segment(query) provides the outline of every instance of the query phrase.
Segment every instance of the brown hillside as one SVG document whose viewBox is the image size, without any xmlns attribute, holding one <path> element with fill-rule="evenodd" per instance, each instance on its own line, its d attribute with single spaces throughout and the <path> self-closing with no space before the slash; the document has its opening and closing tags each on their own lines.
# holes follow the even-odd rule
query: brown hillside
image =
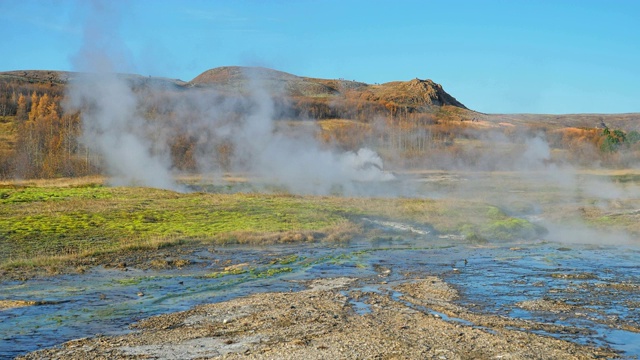
<svg viewBox="0 0 640 360">
<path fill-rule="evenodd" d="M 270 69 L 258 67 L 245 67 L 232 66 L 228 67 L 221 67 L 208 70 L 199 75 L 189 83 L 194 86 L 214 86 L 220 89 L 230 91 L 248 92 L 251 88 L 260 87 L 265 89 L 274 95 L 301 96 L 309 97 L 328 96 L 335 94 L 336 90 L 320 83 L 287 73 Z"/>
<path fill-rule="evenodd" d="M 189 83 L 195 86 L 216 86 L 223 89 L 233 91 L 245 91 L 254 84 L 266 87 L 269 91 L 278 92 L 282 95 L 293 97 L 324 98 L 332 98 L 339 100 L 359 101 L 380 103 L 384 105 L 391 103 L 397 106 L 410 108 L 410 111 L 421 110 L 433 106 L 449 105 L 467 109 L 464 105 L 443 90 L 442 86 L 430 80 L 422 80 L 416 79 L 404 82 L 400 81 L 387 83 L 379 85 L 371 85 L 354 81 L 339 80 L 302 77 L 270 69 L 255 67 L 220 67 L 205 71 Z"/>
<path fill-rule="evenodd" d="M 368 121 L 375 116 L 400 116 L 412 113 L 434 113 L 441 117 L 463 120 L 474 120 L 474 126 L 498 127 L 508 124 L 518 126 L 531 126 L 552 129 L 567 127 L 596 128 L 603 122 L 611 128 L 619 128 L 626 131 L 640 130 L 640 114 L 568 114 L 562 115 L 540 114 L 481 114 L 468 109 L 444 90 L 442 86 L 430 80 L 415 79 L 408 81 L 398 81 L 381 84 L 369 84 L 341 79 L 324 79 L 304 77 L 266 68 L 229 66 L 207 70 L 189 82 L 173 79 L 127 74 L 119 75 L 142 87 L 155 86 L 187 90 L 191 87 L 215 87 L 220 90 L 245 93 L 253 86 L 262 86 L 275 97 L 289 97 L 291 101 L 284 101 L 286 108 L 282 112 L 284 118 L 306 117 L 318 119 L 343 118 Z M 41 70 L 0 71 L 0 116 L 9 116 L 15 114 L 17 96 L 21 94 L 27 95 L 27 101 L 30 106 L 29 95 L 35 91 L 39 94 L 47 93 L 56 98 L 63 96 L 65 84 L 79 74 L 72 72 Z"/>
<path fill-rule="evenodd" d="M 73 72 L 58 71 L 40 70 L 18 70 L 16 71 L 0 72 L 0 79 L 7 80 L 21 80 L 30 82 L 64 84 L 73 76 Z"/>
<path fill-rule="evenodd" d="M 64 85 L 70 81 L 78 78 L 84 73 L 61 71 L 39 70 L 17 70 L 15 71 L 0 72 L 0 82 L 6 83 L 15 82 L 25 82 L 33 84 L 48 85 Z M 118 74 L 118 76 L 127 80 L 133 82 L 137 85 L 168 85 L 185 86 L 186 82 L 176 79 L 171 79 L 160 77 L 153 77 L 134 74 Z"/>
<path fill-rule="evenodd" d="M 209 144 L 200 142 L 200 132 L 208 133 L 209 129 L 198 125 L 204 109 L 173 104 L 189 105 L 192 98 L 199 99 L 209 95 L 210 106 L 224 105 L 216 113 L 216 121 L 233 124 L 257 106 L 254 91 L 266 93 L 272 100 L 271 119 L 277 120 L 276 131 L 294 136 L 311 133 L 328 146 L 355 151 L 364 146 L 375 149 L 385 161 L 398 167 L 450 166 L 448 159 L 456 159 L 456 164 L 480 165 L 484 168 L 498 169 L 504 167 L 500 155 L 489 163 L 481 163 L 480 152 L 489 149 L 515 155 L 523 137 L 542 135 L 548 140 L 555 160 L 587 165 L 596 160 L 608 166 L 630 166 L 640 159 L 640 146 L 636 132 L 624 146 L 610 147 L 610 139 L 603 131 L 604 126 L 629 133 L 640 130 L 640 114 L 574 114 L 570 115 L 526 114 L 482 114 L 468 109 L 433 81 L 416 79 L 378 84 L 369 84 L 341 79 L 323 79 L 303 77 L 265 68 L 223 67 L 209 70 L 189 82 L 164 78 L 125 74 L 116 75 L 128 82 L 137 96 L 137 114 L 143 116 L 151 128 L 169 135 L 167 145 L 170 149 L 172 166 L 181 171 L 194 172 L 199 170 L 195 154 L 212 151 Z M 95 154 L 80 140 L 83 124 L 81 114 L 74 111 L 69 112 L 63 107 L 68 82 L 86 76 L 78 73 L 51 71 L 0 71 L 0 178 L 20 177 L 29 178 L 90 175 L 101 172 L 99 154 Z M 228 169 L 233 159 L 234 145 L 224 141 L 216 143 L 214 163 L 224 169 Z M 497 132 L 514 143 L 507 148 L 491 140 Z M 91 81 L 101 81 L 99 74 Z"/>
<path fill-rule="evenodd" d="M 557 115 L 549 114 L 481 114 L 477 113 L 473 116 L 482 123 L 497 125 L 501 123 L 508 123 L 513 125 L 522 127 L 526 126 L 531 127 L 536 127 L 542 130 L 550 130 L 566 128 L 576 128 L 599 129 L 603 128 L 603 123 L 608 127 L 614 129 L 621 129 L 625 131 L 640 131 L 640 113 L 606 114 L 561 114 Z"/>
<path fill-rule="evenodd" d="M 448 105 L 467 109 L 466 107 L 452 96 L 445 92 L 441 85 L 436 83 L 431 80 L 421 80 L 417 78 L 413 80 L 404 82 L 392 82 L 373 87 L 374 93 L 377 93 L 381 99 L 388 101 L 392 101 L 400 104 L 419 107 L 422 106 L 439 106 Z"/>
</svg>

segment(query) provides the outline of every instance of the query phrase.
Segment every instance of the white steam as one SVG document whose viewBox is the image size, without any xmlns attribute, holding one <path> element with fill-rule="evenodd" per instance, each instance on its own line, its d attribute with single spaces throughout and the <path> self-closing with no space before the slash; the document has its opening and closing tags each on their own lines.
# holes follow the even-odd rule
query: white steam
<svg viewBox="0 0 640 360">
<path fill-rule="evenodd" d="M 339 152 L 323 148 L 311 133 L 301 134 L 296 138 L 274 132 L 274 110 L 272 98 L 265 92 L 260 71 L 254 69 L 247 72 L 246 76 L 252 76 L 250 80 L 251 87 L 250 92 L 251 98 L 256 104 L 253 111 L 246 116 L 237 132 L 228 134 L 227 140 L 231 141 L 237 151 L 236 159 L 243 159 L 240 163 L 248 165 L 248 171 L 270 183 L 285 187 L 289 192 L 301 194 L 328 194 L 334 192 L 350 194 L 367 194 L 367 188 L 358 184 L 360 182 L 373 182 L 388 181 L 395 177 L 391 174 L 383 171 L 382 159 L 372 150 L 364 148 L 354 152 Z"/>
<path fill-rule="evenodd" d="M 298 194 L 327 194 L 334 193 L 360 195 L 374 193 L 370 187 L 361 183 L 384 182 L 393 179 L 393 175 L 383 170 L 382 159 L 372 150 L 364 148 L 354 152 L 341 152 L 322 147 L 315 138 L 313 132 L 298 132 L 296 137 L 276 132 L 274 118 L 274 104 L 270 94 L 266 91 L 260 69 L 250 69 L 244 74 L 249 78 L 248 100 L 225 100 L 217 106 L 206 111 L 198 111 L 211 121 L 204 127 L 200 121 L 198 127 L 201 136 L 206 133 L 206 138 L 212 141 L 211 145 L 203 142 L 202 147 L 212 149 L 210 153 L 199 151 L 198 163 L 209 169 L 215 169 L 214 150 L 210 146 L 219 143 L 232 144 L 233 152 L 231 168 L 239 172 L 248 173 L 261 183 L 285 188 L 287 191 Z M 195 92 L 188 95 L 192 97 L 207 97 L 216 96 L 210 90 L 199 94 Z M 230 124 L 226 119 L 233 118 L 231 114 L 240 110 L 241 117 Z"/>
<path fill-rule="evenodd" d="M 248 85 L 242 96 L 221 95 L 212 90 L 188 89 L 186 96 L 180 97 L 175 91 L 168 101 L 159 101 L 163 112 L 173 114 L 176 121 L 172 125 L 195 140 L 195 158 L 200 172 L 212 172 L 217 176 L 225 168 L 246 173 L 276 187 L 283 187 L 290 192 L 302 194 L 327 194 L 336 192 L 350 194 L 370 194 L 371 188 L 359 182 L 379 182 L 394 179 L 393 175 L 384 171 L 381 158 L 373 151 L 365 148 L 355 152 L 339 152 L 323 148 L 311 134 L 295 138 L 276 133 L 274 127 L 274 102 L 263 83 L 261 69 L 251 69 L 245 73 Z M 98 154 L 105 170 L 113 179 L 113 184 L 144 186 L 181 190 L 174 179 L 172 171 L 175 164 L 171 163 L 169 123 L 144 117 L 146 101 L 160 93 L 171 89 L 156 87 L 141 77 L 117 74 L 119 62 L 127 52 L 116 32 L 117 10 L 106 4 L 92 2 L 83 44 L 75 60 L 78 68 L 86 72 L 71 81 L 68 92 L 69 108 L 81 110 L 83 123 L 83 142 L 93 152 Z M 230 164 L 221 164 L 220 145 L 227 145 L 232 154 L 228 155 Z M 131 87 L 144 82 L 135 92 Z"/>
<path fill-rule="evenodd" d="M 545 163 L 551 160 L 551 150 L 547 141 L 540 136 L 535 136 L 535 137 L 525 139 L 525 150 L 522 156 L 522 161 L 519 165 L 527 169 L 539 169 L 544 167 Z"/>
<path fill-rule="evenodd" d="M 69 82 L 67 98 L 68 102 L 67 107 L 72 110 L 81 109 L 83 128 L 82 142 L 92 151 L 100 155 L 104 168 L 115 184 L 145 186 L 179 190 L 168 170 L 169 164 L 165 146 L 157 146 L 163 142 L 151 141 L 152 134 L 145 121 L 137 114 L 138 102 L 126 77 L 114 72 L 128 68 L 127 53 L 116 31 L 119 18 L 117 4 L 107 2 L 93 1 L 87 3 L 88 16 L 84 29 L 82 47 L 73 60 L 76 67 L 83 72 Z"/>
<path fill-rule="evenodd" d="M 83 131 L 82 140 L 87 147 L 101 156 L 106 171 L 115 185 L 127 185 L 146 186 L 177 190 L 179 189 L 168 169 L 170 165 L 166 147 L 157 146 L 159 142 L 150 140 L 150 130 L 143 119 L 136 115 L 137 102 L 136 97 L 126 82 L 112 74 L 85 74 L 72 81 L 69 88 L 69 96 L 72 106 L 82 108 Z"/>
<path fill-rule="evenodd" d="M 174 89 L 169 85 L 154 87 L 143 78 L 115 74 L 130 69 L 121 65 L 129 63 L 126 49 L 114 31 L 117 18 L 110 9 L 92 5 L 83 45 L 76 59 L 77 68 L 85 72 L 70 83 L 68 97 L 70 109 L 82 109 L 84 145 L 99 155 L 103 167 L 116 184 L 145 186 L 181 190 L 174 178 L 175 166 L 172 162 L 170 142 L 177 131 L 194 144 L 193 155 L 198 171 L 220 179 L 226 170 L 248 175 L 256 186 L 273 187 L 298 194 L 327 194 L 430 197 L 453 197 L 465 199 L 477 199 L 509 209 L 514 204 L 531 209 L 541 209 L 568 204 L 566 209 L 596 204 L 605 212 L 616 212 L 616 206 L 633 196 L 640 197 L 640 188 L 616 184 L 604 178 L 584 177 L 575 167 L 553 160 L 551 147 L 543 134 L 507 134 L 502 130 L 490 131 L 482 130 L 468 135 L 477 142 L 461 156 L 449 151 L 433 152 L 424 156 L 424 164 L 465 175 L 468 181 L 449 183 L 439 188 L 431 188 L 428 182 L 396 180 L 394 175 L 384 170 L 383 161 L 376 152 L 365 146 L 356 151 L 337 151 L 318 142 L 313 132 L 298 132 L 293 137 L 276 129 L 277 107 L 272 97 L 278 89 L 268 88 L 260 68 L 246 72 L 246 87 L 234 94 L 211 88 L 192 88 L 182 91 Z M 601 231 L 578 220 L 570 222 L 545 219 L 541 222 L 550 231 L 546 239 L 554 241 L 606 244 L 633 242 L 627 234 Z M 487 185 L 482 176 L 509 177 L 506 181 Z M 146 115 L 149 102 L 153 102 L 161 120 Z M 377 132 L 385 132 L 382 122 L 373 122 Z M 145 86 L 132 88 L 143 81 Z M 428 136 L 427 131 L 416 136 Z M 492 192 L 484 192 L 488 186 Z M 170 94 L 163 98 L 162 92 Z"/>
<path fill-rule="evenodd" d="M 544 223 L 549 233 L 546 238 L 551 241 L 560 243 L 571 244 L 604 245 L 629 245 L 638 244 L 638 241 L 627 233 L 622 231 L 615 231 L 590 228 L 584 224 L 579 222 L 559 224 L 560 223 Z"/>
</svg>

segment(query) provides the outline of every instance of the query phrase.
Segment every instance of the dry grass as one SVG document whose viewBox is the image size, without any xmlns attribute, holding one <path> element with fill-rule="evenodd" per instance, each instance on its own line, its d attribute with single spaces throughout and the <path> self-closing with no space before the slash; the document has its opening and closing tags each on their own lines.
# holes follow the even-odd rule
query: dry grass
<svg viewBox="0 0 640 360">
<path fill-rule="evenodd" d="M 13 121 L 13 117 L 0 117 L 0 154 L 5 153 L 7 154 L 11 153 L 14 149 L 16 138 L 16 130 Z"/>
<path fill-rule="evenodd" d="M 104 185 L 107 179 L 106 177 L 97 175 L 90 176 L 67 178 L 37 179 L 31 179 L 23 180 L 19 179 L 15 180 L 6 180 L 0 181 L 0 186 L 5 187 L 79 187 L 93 185 Z"/>
<path fill-rule="evenodd" d="M 345 119 L 329 119 L 327 120 L 321 120 L 317 121 L 318 125 L 320 126 L 323 131 L 331 132 L 340 131 L 346 129 L 356 128 L 366 132 L 370 129 L 370 125 L 355 120 Z"/>
</svg>

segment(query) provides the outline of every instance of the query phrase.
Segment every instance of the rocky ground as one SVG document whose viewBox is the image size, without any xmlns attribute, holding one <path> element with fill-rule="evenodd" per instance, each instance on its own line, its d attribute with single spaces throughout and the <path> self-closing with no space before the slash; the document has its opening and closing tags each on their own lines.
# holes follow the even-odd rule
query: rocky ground
<svg viewBox="0 0 640 360">
<path fill-rule="evenodd" d="M 369 286 L 357 291 L 349 291 L 357 280 L 349 278 L 324 279 L 309 281 L 307 290 L 299 292 L 257 294 L 220 303 L 199 306 L 187 311 L 153 317 L 132 325 L 132 333 L 118 336 L 100 336 L 71 341 L 54 348 L 41 350 L 25 355 L 19 359 L 209 359 L 215 358 L 230 359 L 240 358 L 269 359 L 580 359 L 615 358 L 616 354 L 606 349 L 584 346 L 546 336 L 536 335 L 529 330 L 543 329 L 555 332 L 572 331 L 553 325 L 543 324 L 491 315 L 482 315 L 471 312 L 453 302 L 459 296 L 454 289 L 437 277 L 430 276 L 394 284 L 386 284 L 383 280 L 369 291 Z"/>
</svg>

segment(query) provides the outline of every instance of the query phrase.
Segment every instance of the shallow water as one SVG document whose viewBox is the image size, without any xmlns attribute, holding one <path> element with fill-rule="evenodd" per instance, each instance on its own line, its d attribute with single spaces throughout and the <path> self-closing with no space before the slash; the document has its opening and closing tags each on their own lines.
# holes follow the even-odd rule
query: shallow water
<svg viewBox="0 0 640 360">
<path fill-rule="evenodd" d="M 564 333 L 539 333 L 580 343 L 611 347 L 629 358 L 640 356 L 640 334 L 624 330 L 623 326 L 640 327 L 639 295 L 640 288 L 640 248 L 584 245 L 563 246 L 544 242 L 497 244 L 483 247 L 429 234 L 428 230 L 411 228 L 399 234 L 397 228 L 389 229 L 390 237 L 374 240 L 355 240 L 349 243 L 325 243 L 282 245 L 266 247 L 229 247 L 193 252 L 191 260 L 194 264 L 183 269 L 155 271 L 96 269 L 81 275 L 67 275 L 21 282 L 0 283 L 0 299 L 48 301 L 45 305 L 31 306 L 0 311 L 0 358 L 7 358 L 73 339 L 101 334 L 116 334 L 128 331 L 128 325 L 140 319 L 163 313 L 185 310 L 197 304 L 217 302 L 258 292 L 295 291 L 303 289 L 302 280 L 326 277 L 356 277 L 360 279 L 350 290 L 370 291 L 390 291 L 390 285 L 381 285 L 382 281 L 391 284 L 426 275 L 437 275 L 460 290 L 461 298 L 458 303 L 477 312 L 495 314 L 569 327 L 575 331 Z M 570 310 L 561 312 L 526 309 L 518 304 L 524 300 L 542 300 L 566 305 Z M 245 273 L 211 277 L 228 259 L 228 264 L 244 264 Z M 418 310 L 441 316 L 445 320 L 473 326 L 465 320 L 452 318 L 426 308 Z M 367 302 L 352 300 L 355 310 L 362 315 L 369 311 Z M 390 293 L 395 300 L 402 294 Z"/>
<path fill-rule="evenodd" d="M 640 327 L 639 297 L 640 291 L 640 249 L 636 247 L 580 245 L 574 245 L 570 248 L 551 243 L 520 245 L 516 251 L 503 248 L 476 250 L 468 259 L 468 265 L 461 268 L 459 273 L 446 276 L 444 280 L 461 290 L 462 299 L 459 303 L 467 307 L 478 309 L 483 312 L 557 325 L 569 326 L 582 333 L 545 333 L 549 335 L 579 343 L 610 347 L 614 349 L 624 351 L 627 356 L 640 356 L 640 333 L 618 329 L 625 326 Z M 528 309 L 517 305 L 523 301 L 542 299 L 551 303 L 560 304 L 564 308 L 538 309 Z"/>
</svg>

